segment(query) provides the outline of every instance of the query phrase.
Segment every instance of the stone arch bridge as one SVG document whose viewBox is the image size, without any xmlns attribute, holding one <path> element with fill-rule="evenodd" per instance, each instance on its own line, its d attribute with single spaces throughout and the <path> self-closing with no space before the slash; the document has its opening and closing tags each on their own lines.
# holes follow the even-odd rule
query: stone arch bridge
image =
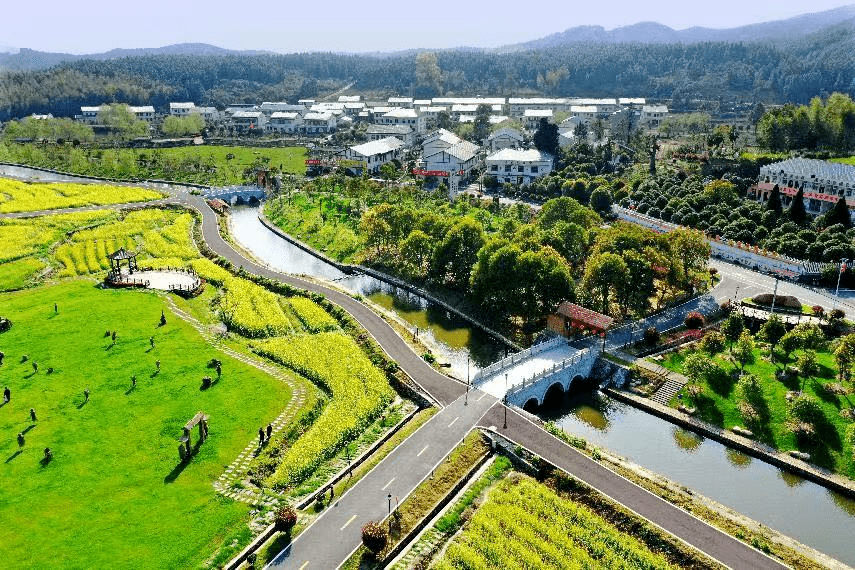
<svg viewBox="0 0 855 570">
<path fill-rule="evenodd" d="M 233 186 L 212 188 L 205 191 L 204 195 L 207 200 L 220 199 L 231 205 L 240 204 L 255 204 L 265 199 L 267 195 L 265 189 L 257 186 Z"/>
<path fill-rule="evenodd" d="M 473 386 L 511 404 L 529 409 L 542 405 L 549 393 L 559 391 L 563 393 L 569 390 L 571 386 L 588 378 L 600 351 L 600 343 L 595 342 L 586 348 L 574 348 L 564 337 L 557 337 L 520 352 L 511 355 L 479 371 L 473 378 Z"/>
</svg>

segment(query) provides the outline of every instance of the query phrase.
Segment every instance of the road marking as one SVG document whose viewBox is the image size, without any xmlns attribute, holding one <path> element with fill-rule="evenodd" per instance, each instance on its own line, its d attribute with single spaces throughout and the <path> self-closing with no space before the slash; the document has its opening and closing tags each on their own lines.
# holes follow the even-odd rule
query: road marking
<svg viewBox="0 0 855 570">
<path fill-rule="evenodd" d="M 452 421 L 448 426 L 449 428 L 453 426 L 455 422 L 456 423 L 459 419 L 459 416 L 452 420 Z"/>
<path fill-rule="evenodd" d="M 480 401 L 482 399 L 486 396 L 487 396 L 487 393 L 485 392 L 475 401 Z"/>
<path fill-rule="evenodd" d="M 395 477 L 394 477 L 380 490 L 386 490 L 391 484 L 395 479 Z"/>
<path fill-rule="evenodd" d="M 299 568 L 299 570 L 303 570 L 308 566 L 309 562 L 310 561 L 305 561 Z"/>
<path fill-rule="evenodd" d="M 339 529 L 342 531 L 352 522 L 357 518 L 357 515 L 355 514 Z"/>
<path fill-rule="evenodd" d="M 426 445 L 417 455 L 418 458 L 420 456 L 428 449 L 429 445 Z"/>
</svg>

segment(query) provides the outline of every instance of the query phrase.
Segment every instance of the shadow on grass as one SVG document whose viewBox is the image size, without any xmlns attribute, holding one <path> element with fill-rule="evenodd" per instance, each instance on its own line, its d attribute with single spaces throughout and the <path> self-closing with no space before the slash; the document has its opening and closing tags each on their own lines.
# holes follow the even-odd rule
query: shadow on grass
<svg viewBox="0 0 855 570">
<path fill-rule="evenodd" d="M 137 386 L 133 385 L 124 392 L 124 395 L 128 395 L 135 391 L 136 387 Z"/>
<path fill-rule="evenodd" d="M 115 343 L 111 343 L 111 344 L 105 347 L 104 349 L 105 351 L 110 350 L 115 347 Z"/>
<path fill-rule="evenodd" d="M 88 399 L 84 399 L 79 405 L 78 403 L 77 409 L 81 409 L 87 404 L 89 400 Z"/>
<path fill-rule="evenodd" d="M 736 382 L 736 380 L 733 375 L 723 369 L 709 375 L 707 382 L 711 389 L 717 394 L 728 399 L 732 392 Z"/>
<path fill-rule="evenodd" d="M 190 456 L 179 462 L 165 478 L 164 476 L 164 483 L 169 484 L 173 483 L 187 467 L 192 462 L 193 458 L 198 452 L 202 442 L 198 439 L 191 449 Z"/>
<path fill-rule="evenodd" d="M 13 460 L 23 452 L 24 451 L 20 449 L 16 451 L 5 460 L 5 463 L 9 463 Z"/>
<path fill-rule="evenodd" d="M 150 377 L 150 378 L 154 378 L 159 375 L 160 371 L 158 370 L 157 370 L 151 374 Z"/>
<path fill-rule="evenodd" d="M 824 402 L 834 405 L 839 411 L 842 406 L 838 395 L 828 390 L 826 385 L 813 378 L 811 378 L 816 396 Z"/>
<path fill-rule="evenodd" d="M 31 424 L 21 432 L 21 433 L 25 435 L 31 430 L 36 427 L 36 424 Z"/>
<path fill-rule="evenodd" d="M 724 422 L 724 415 L 716 406 L 715 400 L 706 394 L 700 394 L 694 398 L 694 404 L 698 411 L 697 417 L 711 424 L 722 427 Z"/>
</svg>

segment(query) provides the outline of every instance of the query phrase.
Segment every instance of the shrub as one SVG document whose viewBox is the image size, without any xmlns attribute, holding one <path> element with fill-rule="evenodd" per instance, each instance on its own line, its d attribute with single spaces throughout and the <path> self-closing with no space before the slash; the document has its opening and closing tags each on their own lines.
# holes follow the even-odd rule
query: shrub
<svg viewBox="0 0 855 570">
<path fill-rule="evenodd" d="M 692 311 L 686 315 L 684 323 L 688 329 L 699 329 L 703 327 L 705 323 L 704 316 L 700 313 L 696 311 Z"/>
<path fill-rule="evenodd" d="M 829 314 L 830 319 L 834 320 L 838 320 L 842 319 L 845 315 L 844 311 L 842 309 L 836 308 L 835 307 Z"/>
<path fill-rule="evenodd" d="M 814 315 L 818 317 L 821 317 L 824 313 L 824 309 L 823 307 L 818 305 L 814 305 L 811 309 Z"/>
<path fill-rule="evenodd" d="M 709 331 L 700 342 L 700 349 L 711 355 L 714 355 L 724 350 L 726 341 L 723 335 L 717 331 Z"/>
<path fill-rule="evenodd" d="M 365 547 L 376 556 L 385 548 L 388 541 L 388 533 L 386 528 L 381 522 L 369 521 L 361 529 L 362 541 Z"/>
<path fill-rule="evenodd" d="M 660 338 L 660 335 L 658 331 L 655 327 L 651 326 L 645 330 L 643 339 L 645 344 L 652 346 L 658 343 Z"/>
<path fill-rule="evenodd" d="M 276 512 L 274 521 L 278 530 L 285 532 L 287 532 L 291 530 L 297 522 L 298 516 L 295 510 L 292 506 L 288 505 L 279 508 Z"/>
</svg>

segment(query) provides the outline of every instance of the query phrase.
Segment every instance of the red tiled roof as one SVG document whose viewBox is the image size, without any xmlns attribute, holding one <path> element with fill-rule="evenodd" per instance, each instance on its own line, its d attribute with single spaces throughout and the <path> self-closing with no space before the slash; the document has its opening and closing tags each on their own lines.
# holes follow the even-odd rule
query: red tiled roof
<svg viewBox="0 0 855 570">
<path fill-rule="evenodd" d="M 565 301 L 559 305 L 556 313 L 566 317 L 575 323 L 582 324 L 589 328 L 605 331 L 610 327 L 614 319 L 606 315 L 601 314 L 581 306 Z"/>
</svg>

